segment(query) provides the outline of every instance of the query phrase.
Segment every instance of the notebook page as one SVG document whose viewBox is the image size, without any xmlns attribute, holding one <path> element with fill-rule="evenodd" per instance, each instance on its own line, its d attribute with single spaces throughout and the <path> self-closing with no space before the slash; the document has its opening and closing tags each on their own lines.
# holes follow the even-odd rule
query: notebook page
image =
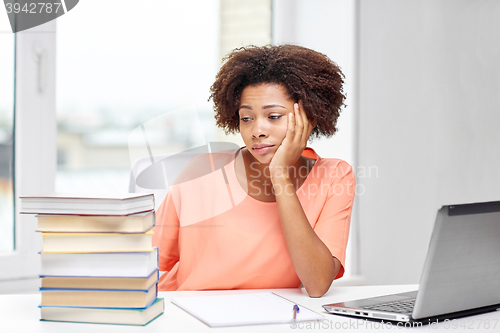
<svg viewBox="0 0 500 333">
<path fill-rule="evenodd" d="M 211 327 L 224 326 L 232 326 L 262 324 L 291 323 L 293 316 L 293 309 L 294 303 L 273 293 L 255 293 L 253 294 L 227 295 L 188 297 L 181 297 L 171 298 L 173 303 Z M 314 312 L 299 305 L 300 310 L 296 318 L 297 321 L 303 321 L 320 320 L 324 318 L 321 315 Z"/>
</svg>

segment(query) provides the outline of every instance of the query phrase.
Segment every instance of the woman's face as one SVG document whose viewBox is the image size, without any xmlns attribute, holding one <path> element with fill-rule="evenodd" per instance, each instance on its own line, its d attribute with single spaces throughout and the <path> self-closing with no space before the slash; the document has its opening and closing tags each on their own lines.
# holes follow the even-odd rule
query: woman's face
<svg viewBox="0 0 500 333">
<path fill-rule="evenodd" d="M 248 150 L 257 161 L 266 164 L 270 163 L 272 158 L 286 135 L 288 114 L 292 112 L 295 102 L 288 97 L 286 90 L 283 86 L 274 84 L 261 84 L 254 86 L 248 86 L 242 91 L 241 98 L 241 103 L 239 109 L 239 127 L 242 138 Z"/>
</svg>

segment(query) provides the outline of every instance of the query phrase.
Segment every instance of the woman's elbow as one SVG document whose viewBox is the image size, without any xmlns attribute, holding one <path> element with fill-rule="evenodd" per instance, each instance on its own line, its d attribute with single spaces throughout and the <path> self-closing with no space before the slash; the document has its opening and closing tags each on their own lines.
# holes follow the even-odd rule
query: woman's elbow
<svg viewBox="0 0 500 333">
<path fill-rule="evenodd" d="M 327 293 L 333 281 L 333 279 L 325 279 L 325 280 L 321 282 L 309 287 L 305 286 L 306 291 L 311 298 L 317 298 L 321 297 Z"/>
<path fill-rule="evenodd" d="M 326 286 L 328 287 L 318 287 L 311 290 L 310 290 L 306 288 L 306 292 L 308 293 L 309 297 L 314 298 L 319 298 L 323 296 L 328 291 L 330 286 Z"/>
</svg>

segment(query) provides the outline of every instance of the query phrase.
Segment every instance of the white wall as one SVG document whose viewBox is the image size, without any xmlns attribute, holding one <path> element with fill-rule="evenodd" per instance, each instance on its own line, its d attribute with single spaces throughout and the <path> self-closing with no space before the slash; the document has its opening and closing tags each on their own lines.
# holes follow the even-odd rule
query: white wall
<svg viewBox="0 0 500 333">
<path fill-rule="evenodd" d="M 500 1 L 435 0 L 387 1 L 360 0 L 358 4 L 359 54 L 359 166 L 376 166 L 379 175 L 358 179 L 367 192 L 357 198 L 360 228 L 360 244 L 361 272 L 371 284 L 418 283 L 437 209 L 444 204 L 500 200 Z M 464 270 L 472 264 L 464 262 Z"/>
</svg>

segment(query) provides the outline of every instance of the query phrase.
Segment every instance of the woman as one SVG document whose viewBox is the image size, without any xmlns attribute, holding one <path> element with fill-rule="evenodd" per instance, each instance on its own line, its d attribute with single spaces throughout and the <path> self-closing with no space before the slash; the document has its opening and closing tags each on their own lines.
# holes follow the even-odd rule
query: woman
<svg viewBox="0 0 500 333">
<path fill-rule="evenodd" d="M 239 48 L 227 56 L 211 89 L 217 125 L 228 133 L 237 132 L 241 134 L 245 147 L 193 159 L 173 187 L 158 210 L 154 242 L 160 249 L 160 270 L 168 272 L 160 278 L 160 290 L 244 289 L 253 288 L 286 288 L 304 286 L 310 297 L 320 297 L 328 290 L 333 280 L 343 275 L 355 183 L 352 169 L 346 162 L 336 159 L 323 159 L 305 145 L 310 137 L 331 136 L 337 131 L 336 122 L 345 97 L 342 92 L 343 75 L 338 67 L 326 56 L 306 48 L 292 45 Z M 204 161 L 211 166 L 212 173 L 202 172 L 200 166 Z"/>
</svg>

